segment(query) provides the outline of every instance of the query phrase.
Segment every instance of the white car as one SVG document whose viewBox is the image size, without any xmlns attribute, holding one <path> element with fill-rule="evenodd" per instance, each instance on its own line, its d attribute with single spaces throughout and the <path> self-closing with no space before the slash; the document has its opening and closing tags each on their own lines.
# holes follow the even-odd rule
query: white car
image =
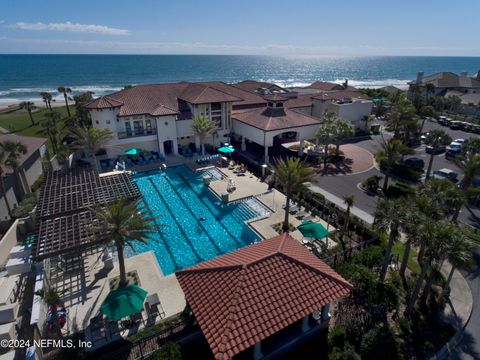
<svg viewBox="0 0 480 360">
<path fill-rule="evenodd" d="M 456 140 L 450 143 L 451 144 L 447 147 L 447 151 L 448 150 L 460 151 L 462 147 L 462 143 L 458 142 Z"/>
<path fill-rule="evenodd" d="M 466 139 L 456 139 L 452 142 L 459 143 L 462 145 L 464 144 L 465 140 Z"/>
</svg>

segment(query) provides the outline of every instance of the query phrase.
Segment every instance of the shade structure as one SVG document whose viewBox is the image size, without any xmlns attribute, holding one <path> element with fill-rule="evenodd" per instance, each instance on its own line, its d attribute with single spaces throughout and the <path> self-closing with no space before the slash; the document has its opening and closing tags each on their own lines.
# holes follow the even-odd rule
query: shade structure
<svg viewBox="0 0 480 360">
<path fill-rule="evenodd" d="M 127 150 L 123 153 L 126 155 L 135 155 L 140 154 L 141 150 L 137 148 L 132 148 Z"/>
<path fill-rule="evenodd" d="M 221 147 L 217 149 L 219 152 L 224 153 L 232 153 L 234 152 L 234 148 L 230 146 L 223 146 L 225 147 Z"/>
<path fill-rule="evenodd" d="M 304 237 L 307 237 L 315 239 L 322 239 L 328 235 L 328 232 L 326 228 L 321 224 L 316 222 L 307 221 L 302 223 L 302 224 L 298 226 L 298 230 L 301 232 Z"/>
<path fill-rule="evenodd" d="M 137 286 L 132 284 L 112 291 L 110 292 L 100 308 L 100 312 L 110 320 L 117 321 L 123 318 L 141 311 L 147 294 L 147 291 Z"/>
</svg>

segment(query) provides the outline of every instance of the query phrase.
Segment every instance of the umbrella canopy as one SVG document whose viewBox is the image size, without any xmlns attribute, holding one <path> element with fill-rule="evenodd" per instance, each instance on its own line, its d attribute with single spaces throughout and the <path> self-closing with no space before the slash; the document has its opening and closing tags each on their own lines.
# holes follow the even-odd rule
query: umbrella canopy
<svg viewBox="0 0 480 360">
<path fill-rule="evenodd" d="M 326 228 L 321 224 L 316 222 L 307 221 L 302 223 L 302 224 L 298 226 L 298 230 L 301 232 L 304 237 L 307 237 L 317 239 L 322 239 L 328 235 L 328 232 Z"/>
<path fill-rule="evenodd" d="M 132 148 L 130 149 L 129 149 L 125 151 L 124 152 L 125 155 L 135 155 L 140 154 L 141 150 L 137 148 Z"/>
<path fill-rule="evenodd" d="M 110 292 L 100 308 L 100 312 L 106 316 L 109 320 L 117 321 L 123 318 L 141 311 L 147 294 L 147 292 L 136 285 L 132 284 L 112 291 Z"/>
<path fill-rule="evenodd" d="M 234 152 L 234 148 L 230 146 L 223 146 L 225 147 L 221 147 L 217 149 L 219 152 L 226 153 L 232 153 Z"/>
</svg>

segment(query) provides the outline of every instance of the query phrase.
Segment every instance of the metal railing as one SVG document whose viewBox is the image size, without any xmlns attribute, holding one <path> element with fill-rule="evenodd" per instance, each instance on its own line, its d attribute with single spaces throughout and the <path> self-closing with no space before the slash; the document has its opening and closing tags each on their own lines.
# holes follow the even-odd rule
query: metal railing
<svg viewBox="0 0 480 360">
<path fill-rule="evenodd" d="M 157 132 L 156 128 L 153 128 L 149 129 L 140 129 L 132 131 L 122 132 L 117 132 L 118 139 L 122 139 L 136 137 L 146 136 L 155 135 Z"/>
</svg>

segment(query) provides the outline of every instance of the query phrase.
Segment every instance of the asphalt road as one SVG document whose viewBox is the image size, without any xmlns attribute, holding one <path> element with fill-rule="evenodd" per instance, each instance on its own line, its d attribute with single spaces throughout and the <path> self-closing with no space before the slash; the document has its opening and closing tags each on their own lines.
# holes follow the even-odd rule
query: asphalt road
<svg viewBox="0 0 480 360">
<path fill-rule="evenodd" d="M 375 175 L 384 176 L 381 172 L 376 169 L 372 169 L 363 173 L 348 175 L 326 176 L 317 176 L 318 186 L 331 193 L 339 197 L 346 195 L 355 195 L 355 206 L 372 215 L 376 209 L 377 198 L 373 196 L 368 195 L 358 188 L 358 185 L 370 176 Z M 392 134 L 384 131 L 382 134 L 373 136 L 368 140 L 359 141 L 354 144 L 367 150 L 373 154 L 379 150 L 383 141 L 391 138 Z M 470 137 L 474 137 L 479 135 L 451 129 L 447 127 L 443 127 L 438 124 L 427 121 L 424 125 L 424 131 L 427 132 L 437 128 L 442 128 L 454 139 L 461 138 L 466 139 Z M 432 171 L 438 170 L 444 168 L 451 169 L 459 173 L 459 180 L 463 177 L 462 171 L 451 160 L 447 160 L 444 153 L 435 156 L 433 164 Z M 459 220 L 473 226 L 480 226 L 480 210 L 463 208 L 459 216 Z M 430 157 L 430 154 L 426 154 L 425 145 L 419 145 L 415 150 L 414 156 L 422 158 L 427 168 Z M 391 183 L 395 181 L 395 178 L 391 178 Z"/>
</svg>

